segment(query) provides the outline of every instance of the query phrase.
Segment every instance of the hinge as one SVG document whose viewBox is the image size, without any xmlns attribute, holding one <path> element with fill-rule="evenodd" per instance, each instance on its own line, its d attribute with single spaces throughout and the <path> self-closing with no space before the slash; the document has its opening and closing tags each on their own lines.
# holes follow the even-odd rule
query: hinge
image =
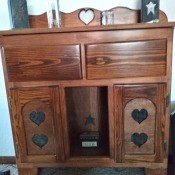
<svg viewBox="0 0 175 175">
<path fill-rule="evenodd" d="M 167 148 L 167 144 L 166 139 L 163 143 L 163 150 L 166 155 Z"/>
<path fill-rule="evenodd" d="M 12 109 L 11 98 L 12 97 L 8 96 L 8 102 L 10 110 Z"/>
<path fill-rule="evenodd" d="M 168 106 L 169 108 L 170 100 L 170 96 L 171 95 L 167 94 L 165 102 L 167 108 Z"/>
<path fill-rule="evenodd" d="M 168 93 L 167 96 L 165 98 L 164 113 L 165 115 L 166 113 L 166 108 L 169 107 L 170 103 L 170 95 Z"/>
<path fill-rule="evenodd" d="M 18 159 L 19 153 L 19 148 L 18 143 L 15 143 L 15 150 L 16 156 Z"/>
</svg>

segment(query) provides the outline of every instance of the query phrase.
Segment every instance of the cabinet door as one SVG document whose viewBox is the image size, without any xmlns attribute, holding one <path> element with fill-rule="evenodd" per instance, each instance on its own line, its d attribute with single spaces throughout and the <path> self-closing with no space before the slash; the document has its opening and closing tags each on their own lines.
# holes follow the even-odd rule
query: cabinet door
<svg viewBox="0 0 175 175">
<path fill-rule="evenodd" d="M 64 153 L 62 141 L 61 118 L 59 110 L 59 95 L 57 87 L 51 88 L 23 88 L 15 89 L 11 90 L 12 104 L 12 116 L 13 126 L 15 130 L 15 134 L 17 143 L 16 142 L 16 147 L 19 151 L 19 159 L 23 162 L 54 162 L 59 161 L 64 159 Z"/>
<path fill-rule="evenodd" d="M 115 86 L 115 128 L 116 134 L 115 145 L 116 149 L 115 154 L 115 158 L 116 162 L 163 162 L 163 148 L 164 130 L 165 116 L 164 118 L 165 92 L 165 84 L 152 84 L 150 85 L 137 85 Z"/>
</svg>

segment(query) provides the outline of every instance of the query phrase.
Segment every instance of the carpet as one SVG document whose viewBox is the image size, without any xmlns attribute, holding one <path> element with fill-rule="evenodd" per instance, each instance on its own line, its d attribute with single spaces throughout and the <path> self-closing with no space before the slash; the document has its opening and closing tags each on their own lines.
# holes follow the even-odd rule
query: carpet
<svg viewBox="0 0 175 175">
<path fill-rule="evenodd" d="M 133 168 L 80 168 L 67 168 L 55 169 L 51 169 L 47 168 L 49 169 L 41 169 L 40 174 L 41 175 L 144 175 L 144 173 L 143 169 Z"/>
<path fill-rule="evenodd" d="M 144 175 L 144 173 L 143 169 L 135 168 L 58 168 L 60 169 L 52 168 L 42 168 L 44 169 L 40 169 L 40 171 L 39 175 Z M 4 164 L 0 165 L 0 171 L 10 170 L 11 175 L 18 175 L 17 169 L 16 165 L 2 165 Z"/>
</svg>

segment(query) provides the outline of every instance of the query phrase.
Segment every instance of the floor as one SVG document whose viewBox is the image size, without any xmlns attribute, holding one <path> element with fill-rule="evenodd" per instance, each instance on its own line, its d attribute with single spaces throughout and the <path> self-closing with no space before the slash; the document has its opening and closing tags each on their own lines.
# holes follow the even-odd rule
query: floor
<svg viewBox="0 0 175 175">
<path fill-rule="evenodd" d="M 40 175 L 144 175 L 144 171 L 143 169 L 133 168 L 86 168 L 82 169 L 78 168 L 62 168 L 58 169 L 52 168 L 49 168 L 45 169 L 41 169 L 40 171 Z M 0 164 L 0 171 L 10 170 L 11 174 L 12 175 L 18 175 L 17 169 L 16 165 L 8 165 Z M 173 175 L 171 167 L 170 166 L 168 175 Z"/>
<path fill-rule="evenodd" d="M 4 164 L 0 164 L 0 171 L 3 172 L 9 170 L 10 170 L 11 175 L 18 175 L 17 170 L 17 169 L 16 165 Z"/>
<path fill-rule="evenodd" d="M 40 175 L 83 175 L 81 174 L 86 175 L 144 175 L 143 171 L 142 169 L 130 168 L 95 168 L 86 168 L 82 169 L 78 168 L 68 168 L 70 169 L 64 168 L 58 169 L 52 168 L 48 168 L 50 169 L 41 169 L 40 171 Z M 12 175 L 18 175 L 16 165 L 0 165 L 0 171 L 10 170 L 11 174 Z"/>
</svg>

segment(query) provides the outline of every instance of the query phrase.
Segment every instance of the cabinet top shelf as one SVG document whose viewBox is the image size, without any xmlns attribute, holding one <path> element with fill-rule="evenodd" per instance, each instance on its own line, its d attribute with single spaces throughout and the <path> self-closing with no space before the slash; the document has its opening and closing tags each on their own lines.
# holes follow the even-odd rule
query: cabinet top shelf
<svg viewBox="0 0 175 175">
<path fill-rule="evenodd" d="M 175 22 L 162 22 L 160 23 L 146 23 L 128 24 L 113 25 L 99 26 L 87 26 L 75 27 L 51 28 L 40 28 L 22 29 L 14 30 L 0 31 L 0 36 L 17 35 L 22 35 L 34 34 L 38 34 L 57 33 L 64 33 L 79 32 L 98 31 L 103 31 L 122 30 L 138 29 L 142 29 L 161 28 L 172 28 L 175 26 Z"/>
</svg>

